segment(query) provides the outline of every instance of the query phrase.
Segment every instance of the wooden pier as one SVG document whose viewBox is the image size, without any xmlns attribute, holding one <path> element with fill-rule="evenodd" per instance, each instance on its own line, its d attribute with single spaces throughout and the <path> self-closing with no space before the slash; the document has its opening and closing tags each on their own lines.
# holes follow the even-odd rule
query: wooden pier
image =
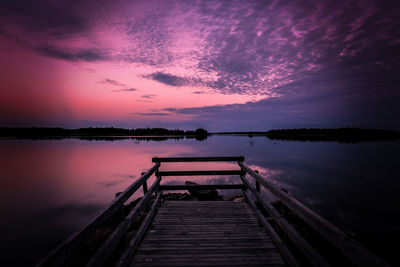
<svg viewBox="0 0 400 267">
<path fill-rule="evenodd" d="M 244 163 L 244 157 L 181 157 L 179 158 L 152 158 L 155 165 L 124 191 L 101 212 L 91 223 L 65 241 L 40 262 L 37 266 L 187 266 L 388 266 L 385 262 L 374 255 L 346 234 L 263 177 Z M 210 189 L 241 189 L 247 202 L 219 201 L 177 201 L 163 200 L 163 192 L 177 190 L 207 190 Z M 194 175 L 238 175 L 242 183 L 234 184 L 202 185 L 167 185 L 161 184 L 163 177 L 174 176 L 191 176 Z M 232 170 L 211 170 L 159 171 L 160 166 L 165 162 L 215 162 L 217 161 L 230 161 L 237 162 L 239 168 Z M 94 248 L 87 245 L 100 230 L 116 218 L 120 218 L 103 241 Z M 139 188 L 143 188 L 143 196 L 128 214 L 124 214 L 125 203 Z M 155 179 L 149 189 L 147 181 L 154 173 Z M 267 200 L 263 194 L 270 194 L 275 200 Z"/>
</svg>

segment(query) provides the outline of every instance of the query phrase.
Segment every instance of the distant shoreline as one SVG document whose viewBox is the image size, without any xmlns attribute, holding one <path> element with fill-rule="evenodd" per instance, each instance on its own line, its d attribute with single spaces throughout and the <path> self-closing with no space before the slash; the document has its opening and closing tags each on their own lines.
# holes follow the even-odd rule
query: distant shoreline
<svg viewBox="0 0 400 267">
<path fill-rule="evenodd" d="M 57 127 L 0 127 L 0 138 L 27 139 L 59 139 L 72 138 L 88 140 L 111 140 L 124 139 L 147 140 L 159 140 L 191 138 L 198 140 L 203 140 L 207 138 L 208 134 L 206 130 L 199 128 L 195 130 L 188 130 L 186 131 L 178 129 L 171 130 L 163 128 L 143 128 L 131 129 L 108 127 L 104 127 L 68 129 Z"/>
<path fill-rule="evenodd" d="M 200 128 L 195 130 L 183 130 L 177 129 L 171 130 L 163 128 L 145 128 L 129 129 L 109 127 L 83 128 L 71 129 L 44 127 L 0 127 L 0 139 L 29 139 L 33 140 L 50 139 L 71 139 L 94 140 L 102 140 L 111 141 L 124 139 L 161 141 L 171 139 L 179 140 L 184 139 L 206 140 L 208 136 L 221 135 L 231 135 L 247 136 L 251 137 L 256 136 L 264 136 L 272 140 L 301 141 L 333 141 L 347 143 L 351 143 L 371 141 L 387 141 L 400 140 L 400 132 L 392 130 L 362 129 L 358 128 L 338 128 L 334 129 L 324 128 L 281 129 L 265 131 L 251 131 L 217 132 L 209 133 L 205 130 Z"/>
<path fill-rule="evenodd" d="M 392 130 L 365 129 L 355 128 L 337 128 L 333 129 L 327 128 L 303 128 L 299 129 L 287 129 L 271 130 L 264 132 L 257 131 L 255 132 L 222 132 L 210 133 L 210 135 L 245 135 L 250 137 L 257 136 L 265 136 L 273 140 L 302 141 L 334 141 L 346 143 L 351 143 L 367 141 L 391 141 L 400 139 L 400 132 Z"/>
</svg>

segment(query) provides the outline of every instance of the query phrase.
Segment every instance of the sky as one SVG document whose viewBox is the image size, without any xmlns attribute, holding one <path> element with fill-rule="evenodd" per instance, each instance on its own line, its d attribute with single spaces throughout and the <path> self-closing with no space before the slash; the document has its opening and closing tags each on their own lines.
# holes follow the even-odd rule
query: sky
<svg viewBox="0 0 400 267">
<path fill-rule="evenodd" d="M 279 128 L 350 127 L 400 129 L 400 2 L 376 0 L 310 1 L 305 0 L 287 1 L 189 1 L 148 1 L 107 0 L 101 1 L 1 0 L 0 8 L 0 126 L 56 126 L 68 128 L 113 126 L 130 128 L 155 127 L 190 129 L 201 127 L 211 131 L 260 131 Z"/>
</svg>

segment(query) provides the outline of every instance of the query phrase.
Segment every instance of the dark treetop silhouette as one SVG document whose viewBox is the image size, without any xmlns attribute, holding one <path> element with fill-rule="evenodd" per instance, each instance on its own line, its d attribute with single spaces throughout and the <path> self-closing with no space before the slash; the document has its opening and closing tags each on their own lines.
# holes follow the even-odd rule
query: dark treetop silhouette
<svg viewBox="0 0 400 267">
<path fill-rule="evenodd" d="M 57 139 L 68 138 L 93 139 L 93 140 L 100 139 L 104 139 L 111 140 L 123 138 L 145 139 L 160 140 L 165 140 L 169 138 L 181 139 L 182 138 L 195 138 L 198 140 L 203 140 L 207 138 L 208 134 L 206 130 L 199 128 L 195 130 L 188 130 L 186 131 L 178 129 L 171 130 L 163 128 L 144 128 L 130 129 L 109 127 L 101 128 L 91 128 L 67 129 L 56 127 L 29 127 L 31 128 L 20 127 L 12 128 L 7 127 L 3 128 L 0 128 L 0 137 L 7 137 L 33 139 L 43 139 L 53 138 Z"/>
</svg>

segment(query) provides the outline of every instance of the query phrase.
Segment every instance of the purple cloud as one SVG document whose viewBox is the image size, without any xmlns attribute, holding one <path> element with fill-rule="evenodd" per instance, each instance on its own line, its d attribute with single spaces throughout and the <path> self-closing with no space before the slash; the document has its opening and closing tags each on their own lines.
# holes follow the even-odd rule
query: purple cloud
<svg viewBox="0 0 400 267">
<path fill-rule="evenodd" d="M 111 90 L 114 92 L 134 92 L 138 90 L 139 89 L 133 88 L 125 88 L 127 89 L 123 89 Z"/>
<path fill-rule="evenodd" d="M 142 98 L 151 99 L 157 96 L 154 94 L 146 94 L 148 95 L 143 95 L 141 96 Z"/>
<path fill-rule="evenodd" d="M 131 113 L 133 114 L 137 114 L 143 116 L 168 116 L 172 114 L 168 113 L 156 112 L 151 112 L 149 113 Z"/>
<path fill-rule="evenodd" d="M 187 85 L 188 83 L 188 81 L 184 78 L 180 77 L 170 74 L 159 72 L 157 72 L 152 74 L 143 76 L 143 77 L 155 80 L 164 84 L 172 86 L 180 86 Z"/>
<path fill-rule="evenodd" d="M 398 116 L 398 99 L 400 99 L 400 91 L 394 92 L 396 87 L 400 82 L 400 75 L 394 78 L 391 73 L 383 72 L 370 72 L 367 68 L 356 75 L 350 75 L 344 70 L 337 70 L 333 73 L 325 74 L 321 71 L 320 75 L 309 76 L 301 80 L 284 85 L 277 89 L 278 92 L 285 92 L 285 96 L 267 98 L 259 101 L 240 104 L 219 105 L 190 108 L 177 108 L 171 107 L 163 110 L 167 112 L 191 116 L 192 121 L 207 123 L 209 129 L 220 130 L 224 127 L 228 130 L 266 130 L 274 128 L 309 127 L 341 127 L 345 126 L 389 128 L 395 129 L 400 123 Z M 382 80 L 386 80 L 386 84 L 378 91 L 373 90 L 380 86 Z M 331 77 L 335 75 L 342 77 L 341 83 Z M 383 108 L 382 103 L 385 103 Z"/>
<path fill-rule="evenodd" d="M 59 47 L 46 45 L 36 48 L 37 52 L 45 56 L 58 59 L 69 61 L 87 61 L 91 62 L 94 61 L 102 61 L 107 59 L 107 56 L 101 51 L 97 49 L 86 48 L 84 49 L 64 49 Z"/>
<path fill-rule="evenodd" d="M 108 85 L 119 86 L 126 86 L 126 85 L 115 80 L 109 79 L 110 78 L 106 78 L 101 81 L 98 83 L 110 84 Z M 122 91 L 134 91 L 137 89 L 133 88 L 129 88 L 131 89 L 123 89 Z M 122 90 L 118 90 L 120 91 Z"/>
<path fill-rule="evenodd" d="M 221 121 L 239 119 L 248 122 L 259 120 L 254 125 L 277 122 L 298 123 L 323 123 L 329 119 L 333 123 L 364 123 L 369 115 L 372 124 L 386 122 L 400 128 L 400 123 L 392 114 L 399 114 L 399 109 L 393 103 L 400 101 L 398 86 L 400 74 L 400 12 L 396 1 L 367 1 L 361 0 L 313 2 L 309 1 L 199 1 L 195 2 L 179 1 L 135 1 L 131 3 L 107 0 L 95 5 L 89 1 L 79 1 L 75 3 L 44 0 L 39 3 L 33 0 L 19 1 L 0 1 L 0 35 L 44 56 L 74 63 L 108 61 L 108 63 L 138 64 L 147 73 L 139 73 L 138 77 L 157 81 L 162 86 L 182 87 L 191 86 L 195 94 L 207 92 L 264 96 L 269 99 L 245 104 L 171 110 L 171 112 L 190 114 L 196 120 L 203 120 L 202 115 L 212 114 Z M 104 83 L 125 88 L 125 84 L 105 78 Z M 137 102 L 150 102 L 153 97 L 149 94 L 141 97 Z M 103 41 L 113 37 L 111 33 L 118 33 L 115 43 Z M 132 88 L 113 91 L 136 91 Z M 100 20 L 98 14 L 104 14 Z"/>
</svg>

